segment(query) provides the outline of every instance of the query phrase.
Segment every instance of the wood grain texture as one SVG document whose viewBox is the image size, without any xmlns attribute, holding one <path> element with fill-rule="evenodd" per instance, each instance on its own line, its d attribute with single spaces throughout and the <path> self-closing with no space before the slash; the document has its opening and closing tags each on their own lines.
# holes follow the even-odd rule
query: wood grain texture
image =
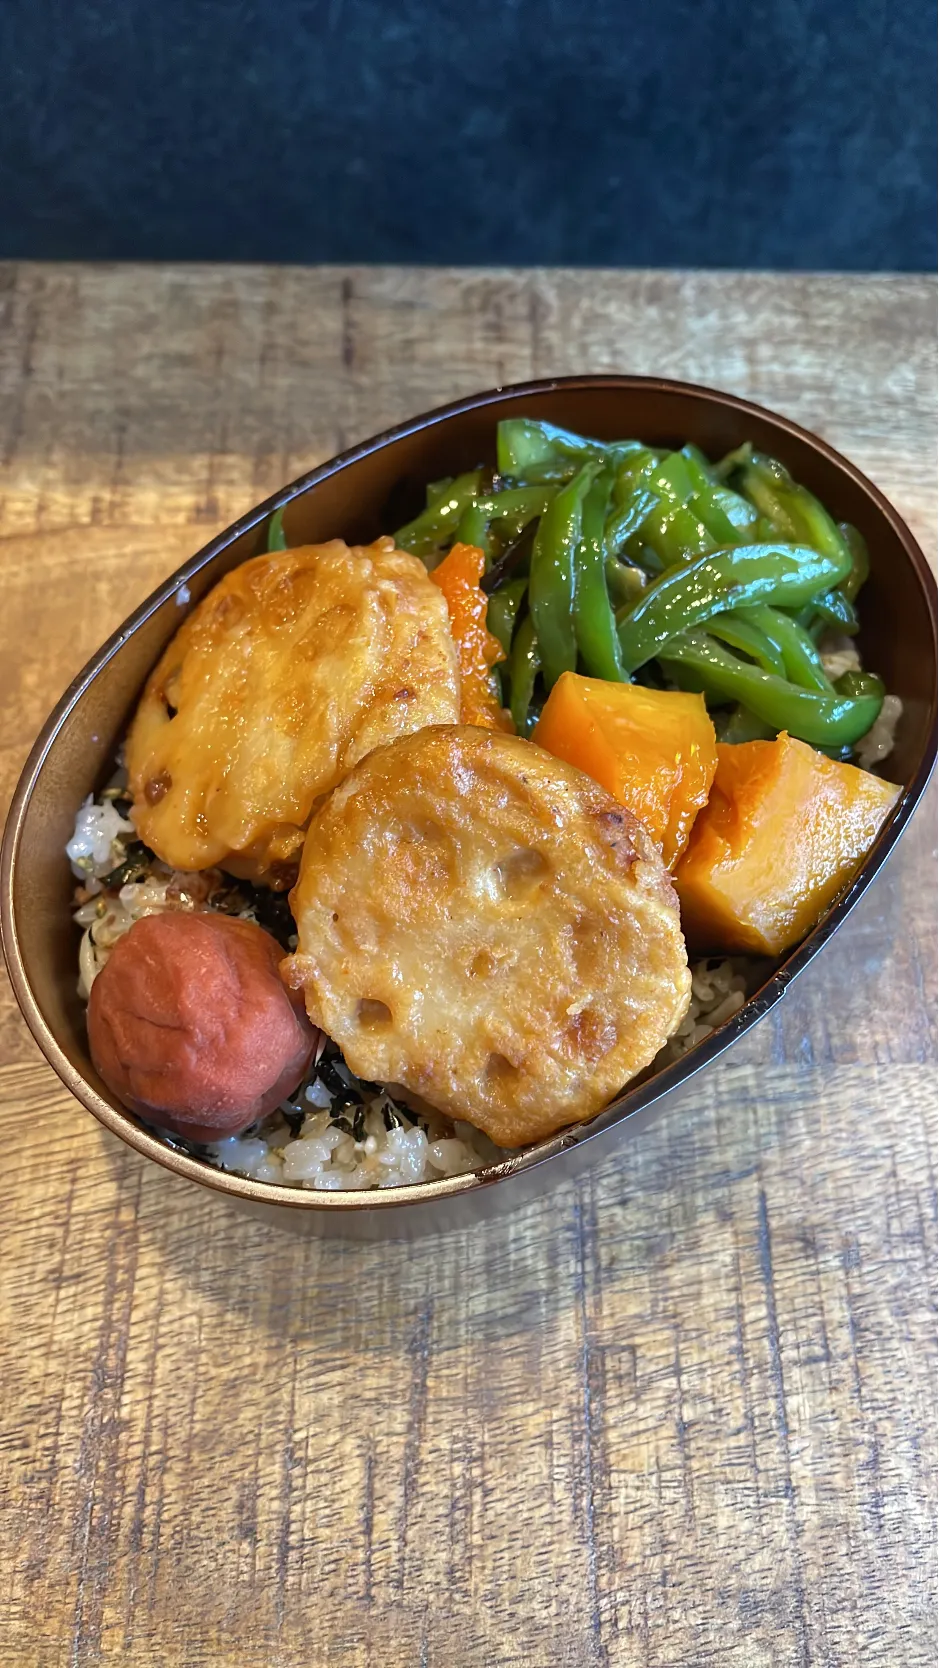
<svg viewBox="0 0 939 1668">
<path fill-rule="evenodd" d="M 95 1126 L 42 1063 L 4 987 L 0 1019 L 0 1111 L 6 1143 L 0 1378 L 0 1665 L 278 1668 L 533 1665 L 537 1668 L 849 1668 L 934 1661 L 935 896 L 931 809 L 924 808 L 853 918 L 770 1018 L 587 1178 L 484 1230 L 411 1247 L 334 1245 L 271 1230 L 147 1165 Z M 491 383 L 583 370 L 652 371 L 715 384 L 771 405 L 824 434 L 876 480 L 931 550 L 935 515 L 934 285 L 927 279 L 640 273 L 561 273 L 23 266 L 0 269 L 0 552 L 3 577 L 0 790 L 8 796 L 37 726 L 71 674 L 153 584 L 238 513 L 318 460 L 408 414 Z"/>
</svg>

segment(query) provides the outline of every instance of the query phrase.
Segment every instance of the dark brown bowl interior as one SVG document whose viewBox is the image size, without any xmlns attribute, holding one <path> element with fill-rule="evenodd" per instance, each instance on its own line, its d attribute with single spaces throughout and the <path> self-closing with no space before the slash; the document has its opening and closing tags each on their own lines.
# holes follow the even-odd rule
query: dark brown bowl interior
<svg viewBox="0 0 939 1668">
<path fill-rule="evenodd" d="M 437 1204 L 436 1221 L 457 1220 L 568 1172 L 585 1158 L 587 1147 L 698 1071 L 778 1001 L 793 977 L 826 941 L 870 882 L 921 795 L 935 757 L 935 583 L 912 535 L 881 494 L 838 454 L 788 421 L 725 394 L 653 379 L 610 376 L 537 383 L 485 393 L 404 424 L 313 471 L 235 524 L 176 573 L 116 633 L 70 686 L 45 726 L 24 769 L 9 818 L 3 848 L 3 934 L 15 991 L 33 1032 L 57 1072 L 87 1108 L 131 1145 L 176 1172 L 235 1197 L 333 1219 L 353 1213 L 387 1223 Z M 693 442 L 714 457 L 747 440 L 780 459 L 840 518 L 856 524 L 871 547 L 871 577 L 861 597 L 861 653 L 905 705 L 888 774 L 905 787 L 902 801 L 860 873 L 814 932 L 786 959 L 738 1014 L 684 1060 L 626 1092 L 591 1123 L 549 1140 L 485 1174 L 374 1194 L 318 1194 L 257 1183 L 223 1174 L 162 1144 L 115 1102 L 98 1078 L 88 1057 L 82 1006 L 76 994 L 76 936 L 69 917 L 71 878 L 63 853 L 78 804 L 106 777 L 146 673 L 188 610 L 227 570 L 265 547 L 266 518 L 281 504 L 289 543 L 317 542 L 337 535 L 355 543 L 391 530 L 419 506 L 426 481 L 495 460 L 495 425 L 501 416 L 526 413 L 605 440 L 634 436 L 655 444 Z"/>
</svg>

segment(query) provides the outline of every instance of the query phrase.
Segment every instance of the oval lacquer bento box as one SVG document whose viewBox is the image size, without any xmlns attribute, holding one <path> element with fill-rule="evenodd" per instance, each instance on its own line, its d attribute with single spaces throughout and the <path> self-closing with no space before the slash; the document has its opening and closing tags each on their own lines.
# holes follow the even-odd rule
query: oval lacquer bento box
<svg viewBox="0 0 939 1668">
<path fill-rule="evenodd" d="M 87 1110 L 148 1160 L 289 1225 L 359 1235 L 409 1234 L 468 1222 L 513 1205 L 580 1168 L 643 1121 L 636 1116 L 710 1064 L 783 998 L 793 979 L 824 946 L 871 882 L 904 828 L 928 780 L 935 756 L 936 586 L 923 554 L 903 521 L 871 483 L 825 443 L 785 419 L 727 394 L 649 377 L 586 376 L 494 389 L 415 418 L 321 465 L 242 518 L 167 579 L 105 644 L 71 684 L 42 729 L 19 782 L 6 828 L 2 861 L 2 936 L 14 989 L 32 1032 L 57 1074 Z M 694 443 L 714 457 L 746 441 L 781 460 L 836 516 L 859 527 L 870 548 L 871 574 L 861 600 L 861 657 L 904 702 L 888 773 L 904 792 L 859 873 L 808 937 L 771 970 L 761 986 L 731 1019 L 679 1061 L 633 1084 L 592 1121 L 537 1144 L 484 1172 L 382 1191 L 330 1193 L 275 1186 L 227 1174 L 163 1142 L 118 1103 L 99 1079 L 89 1058 L 83 1008 L 76 992 L 76 934 L 69 915 L 72 880 L 63 852 L 79 803 L 106 779 L 144 678 L 183 617 L 225 572 L 264 548 L 268 518 L 281 505 L 290 544 L 342 537 L 350 543 L 368 541 L 402 522 L 420 503 L 424 482 L 493 461 L 498 419 L 525 413 L 604 440 L 632 434 L 651 444 Z"/>
</svg>

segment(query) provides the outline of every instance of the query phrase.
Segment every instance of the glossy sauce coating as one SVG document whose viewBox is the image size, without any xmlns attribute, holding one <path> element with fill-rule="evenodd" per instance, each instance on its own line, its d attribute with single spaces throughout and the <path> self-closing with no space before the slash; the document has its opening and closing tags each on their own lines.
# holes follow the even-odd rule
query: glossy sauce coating
<svg viewBox="0 0 939 1668">
<path fill-rule="evenodd" d="M 170 866 L 188 871 L 218 865 L 239 876 L 283 888 L 291 883 L 312 806 L 370 749 L 428 723 L 457 722 L 460 709 L 459 671 L 445 603 L 420 562 L 385 538 L 368 547 L 350 548 L 339 541 L 258 556 L 234 569 L 204 599 L 175 636 L 148 680 L 126 744 L 134 820 L 142 839 Z"/>
</svg>

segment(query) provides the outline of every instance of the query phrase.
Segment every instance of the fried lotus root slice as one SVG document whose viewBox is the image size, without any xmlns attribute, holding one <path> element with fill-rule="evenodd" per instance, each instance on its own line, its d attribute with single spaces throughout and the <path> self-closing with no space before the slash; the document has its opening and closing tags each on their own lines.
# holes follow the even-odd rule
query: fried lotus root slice
<svg viewBox="0 0 939 1668">
<path fill-rule="evenodd" d="M 168 865 L 190 871 L 218 865 L 243 878 L 282 889 L 292 882 L 311 809 L 371 748 L 432 723 L 456 723 L 460 712 L 459 669 L 445 601 L 419 560 L 384 538 L 367 547 L 350 548 L 340 541 L 262 555 L 235 568 L 208 594 L 178 631 L 148 680 L 129 734 L 126 753 L 133 801 L 132 817 L 141 837 Z"/>
<path fill-rule="evenodd" d="M 92 986 L 88 1012 L 88 1034 L 93 1063 L 104 1081 L 125 1106 L 150 1122 L 194 1141 L 209 1142 L 241 1131 L 273 1110 L 302 1081 L 319 1037 L 280 976 L 281 946 L 255 923 L 208 912 L 171 912 L 140 918 L 118 942 Z"/>
<path fill-rule="evenodd" d="M 657 850 L 634 816 L 580 771 L 520 738 L 464 726 L 428 729 L 371 753 L 330 796 L 312 820 L 291 902 L 299 933 L 298 953 L 283 965 L 288 981 L 303 987 L 310 1019 L 337 1041 L 351 1069 L 366 1079 L 398 1084 L 446 1114 L 470 1121 L 502 1146 L 519 1147 L 596 1114 L 625 1083 L 650 1064 L 689 1006 L 690 978 L 674 890 Z"/>
</svg>

